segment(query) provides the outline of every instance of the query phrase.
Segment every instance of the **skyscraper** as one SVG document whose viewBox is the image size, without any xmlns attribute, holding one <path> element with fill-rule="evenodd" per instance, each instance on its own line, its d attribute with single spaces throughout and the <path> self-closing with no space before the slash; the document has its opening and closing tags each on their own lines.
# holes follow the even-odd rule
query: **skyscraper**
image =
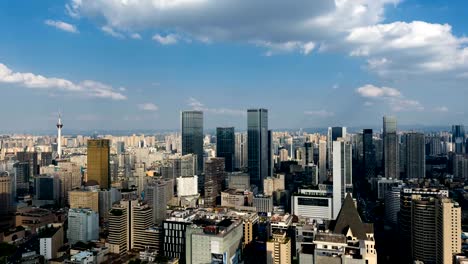
<svg viewBox="0 0 468 264">
<path fill-rule="evenodd" d="M 363 132 L 363 156 L 364 170 L 366 179 L 370 179 L 375 177 L 375 148 L 373 142 L 373 130 L 371 129 L 364 129 Z"/>
<path fill-rule="evenodd" d="M 406 174 L 407 178 L 425 178 L 425 139 L 424 134 L 412 132 L 405 135 L 406 139 L 406 163 L 405 161 L 406 167 Z"/>
<path fill-rule="evenodd" d="M 347 135 L 347 131 L 346 127 L 330 127 L 328 128 L 327 141 L 327 149 L 328 169 L 332 170 L 333 164 L 333 142 L 337 140 L 338 138 L 342 138 L 345 139 Z"/>
<path fill-rule="evenodd" d="M 464 125 L 453 125 L 452 128 L 452 139 L 454 143 L 454 149 L 453 147 L 454 152 L 459 154 L 461 153 L 465 153 L 465 130 Z"/>
<path fill-rule="evenodd" d="M 191 154 L 197 154 L 197 174 L 201 174 L 203 171 L 204 154 L 203 143 L 203 111 L 183 111 L 181 115 L 182 139 L 182 155 Z"/>
<path fill-rule="evenodd" d="M 62 153 L 62 146 L 61 137 L 62 137 L 61 133 L 63 125 L 62 121 L 61 120 L 61 116 L 59 113 L 59 117 L 58 122 L 56 126 L 57 126 L 57 151 L 58 159 L 61 159 Z"/>
<path fill-rule="evenodd" d="M 333 142 L 333 213 L 333 217 L 336 218 L 337 217 L 347 193 L 352 193 L 352 145 L 348 142 L 342 139 Z"/>
<path fill-rule="evenodd" d="M 1 173 L 0 174 L 0 202 L 1 206 L 0 207 L 0 215 L 5 215 L 9 213 L 11 208 L 13 199 L 12 198 L 12 179 L 7 172 L 3 172 Z"/>
<path fill-rule="evenodd" d="M 235 168 L 238 169 L 247 168 L 248 166 L 248 160 L 247 139 L 247 134 L 245 133 L 236 133 L 235 136 Z"/>
<path fill-rule="evenodd" d="M 235 140 L 234 127 L 227 127 L 223 128 L 219 127 L 218 126 L 217 131 L 216 157 L 224 158 L 225 164 L 225 170 L 231 173 L 234 169 L 235 155 Z"/>
<path fill-rule="evenodd" d="M 99 185 L 101 189 L 109 189 L 111 185 L 111 180 L 109 164 L 110 158 L 110 140 L 106 139 L 88 139 L 87 144 L 87 183 L 93 183 Z"/>
<path fill-rule="evenodd" d="M 397 122 L 396 117 L 383 116 L 383 124 L 384 156 L 384 177 L 398 179 L 400 174 L 399 161 L 398 137 L 397 134 Z"/>
<path fill-rule="evenodd" d="M 323 183 L 324 181 L 328 180 L 327 167 L 327 161 L 326 163 L 327 157 L 327 142 L 322 140 L 320 140 L 319 143 L 319 160 L 318 164 L 319 168 L 319 183 Z"/>
<path fill-rule="evenodd" d="M 263 181 L 268 175 L 268 110 L 264 109 L 247 109 L 248 148 L 248 165 L 251 185 L 255 185 L 260 193 L 263 189 Z"/>
</svg>

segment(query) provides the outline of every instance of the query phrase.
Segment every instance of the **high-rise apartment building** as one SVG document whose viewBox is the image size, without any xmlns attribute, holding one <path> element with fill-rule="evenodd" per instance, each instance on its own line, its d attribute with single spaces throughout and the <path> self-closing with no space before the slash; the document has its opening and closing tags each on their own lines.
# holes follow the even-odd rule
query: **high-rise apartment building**
<svg viewBox="0 0 468 264">
<path fill-rule="evenodd" d="M 352 145 L 348 142 L 342 139 L 337 139 L 339 140 L 333 142 L 333 208 L 333 217 L 336 218 L 342 206 L 342 203 L 346 197 L 346 193 L 352 193 Z"/>
<path fill-rule="evenodd" d="M 197 155 L 197 174 L 201 174 L 203 171 L 204 154 L 203 145 L 203 111 L 183 111 L 181 114 L 182 143 L 182 155 L 191 154 Z"/>
<path fill-rule="evenodd" d="M 388 116 L 383 116 L 383 148 L 384 170 L 384 176 L 387 178 L 399 179 L 400 172 L 399 161 L 399 145 L 398 141 L 397 128 L 397 121 L 396 117 Z"/>
<path fill-rule="evenodd" d="M 287 231 L 280 231 L 278 230 L 272 234 L 272 239 L 267 242 L 267 264 L 286 264 L 291 263 L 291 239 L 287 235 Z"/>
<path fill-rule="evenodd" d="M 439 197 L 436 201 L 436 208 L 435 212 L 436 224 L 436 264 L 452 263 L 454 254 L 461 252 L 461 247 L 462 243 L 461 238 L 461 208 L 458 203 L 455 202 L 448 198 Z"/>
<path fill-rule="evenodd" d="M 412 178 L 425 178 L 425 138 L 424 134 L 412 132 L 405 135 L 406 141 L 405 139 L 406 145 L 405 149 L 406 163 L 405 161 L 406 167 L 406 177 L 411 179 Z"/>
<path fill-rule="evenodd" d="M 87 183 L 93 183 L 100 186 L 101 189 L 109 189 L 111 185 L 111 177 L 109 165 L 110 159 L 110 140 L 106 139 L 88 139 L 87 144 Z"/>
<path fill-rule="evenodd" d="M 327 165 L 327 142 L 323 140 L 320 140 L 319 143 L 319 160 L 318 164 L 319 168 L 319 183 L 322 183 L 328 180 Z"/>
<path fill-rule="evenodd" d="M 235 165 L 235 138 L 234 127 L 218 127 L 216 130 L 217 139 L 216 144 L 216 157 L 224 158 L 225 164 L 225 169 L 228 173 L 234 171 Z"/>
<path fill-rule="evenodd" d="M 12 192 L 12 179 L 8 173 L 4 172 L 0 174 L 0 215 L 4 215 L 8 214 L 11 210 L 12 205 L 13 201 Z"/>
<path fill-rule="evenodd" d="M 209 207 L 216 207 L 216 199 L 222 190 L 222 186 L 226 184 L 225 183 L 227 175 L 224 168 L 225 164 L 224 158 L 212 158 L 207 160 L 205 164 L 205 205 Z"/>
<path fill-rule="evenodd" d="M 263 181 L 268 175 L 268 164 L 269 160 L 268 153 L 268 110 L 264 109 L 249 109 L 247 112 L 248 147 L 248 165 L 249 173 L 251 178 L 250 183 L 258 188 L 259 193 L 263 190 Z"/>
<path fill-rule="evenodd" d="M 174 195 L 174 185 L 173 180 L 154 180 L 147 183 L 145 187 L 144 195 L 144 199 L 153 210 L 153 221 L 156 225 L 156 223 L 160 223 L 166 219 L 166 213 L 167 205 L 170 200 Z"/>
</svg>

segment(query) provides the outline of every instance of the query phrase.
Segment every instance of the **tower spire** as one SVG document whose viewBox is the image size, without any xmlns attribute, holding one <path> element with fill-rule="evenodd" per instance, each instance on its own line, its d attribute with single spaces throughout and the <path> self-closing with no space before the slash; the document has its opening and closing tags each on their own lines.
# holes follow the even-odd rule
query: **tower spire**
<svg viewBox="0 0 468 264">
<path fill-rule="evenodd" d="M 57 126 L 57 147 L 58 159 L 61 159 L 62 152 L 61 147 L 62 147 L 61 142 L 61 132 L 63 125 L 61 118 L 61 114 L 59 111 L 58 118 L 58 122 L 56 126 Z"/>
</svg>

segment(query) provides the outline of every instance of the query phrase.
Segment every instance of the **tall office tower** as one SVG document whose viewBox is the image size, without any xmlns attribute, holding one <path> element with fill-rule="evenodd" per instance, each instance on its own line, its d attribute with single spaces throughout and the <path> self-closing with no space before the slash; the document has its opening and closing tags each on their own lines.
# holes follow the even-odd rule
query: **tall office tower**
<svg viewBox="0 0 468 264">
<path fill-rule="evenodd" d="M 311 142 L 305 142 L 304 145 L 304 149 L 305 159 L 304 161 L 306 165 L 309 164 L 314 164 L 314 144 Z"/>
<path fill-rule="evenodd" d="M 224 168 L 225 162 L 223 158 L 212 158 L 207 160 L 205 164 L 205 205 L 208 207 L 216 207 L 216 198 L 222 190 L 222 186 L 226 184 L 225 183 L 227 175 Z"/>
<path fill-rule="evenodd" d="M 204 154 L 203 143 L 203 111 L 183 111 L 181 115 L 182 137 L 182 155 L 191 154 L 197 154 L 197 174 L 201 174 L 203 171 Z"/>
<path fill-rule="evenodd" d="M 69 201 L 70 207 L 71 209 L 88 208 L 94 211 L 95 212 L 99 212 L 99 192 L 95 191 L 73 190 L 68 193 L 69 197 Z"/>
<path fill-rule="evenodd" d="M 385 222 L 391 226 L 396 227 L 398 223 L 397 221 L 398 219 L 398 213 L 400 210 L 400 195 L 402 187 L 400 186 L 396 186 L 398 187 L 392 187 L 391 190 L 387 190 L 385 194 Z"/>
<path fill-rule="evenodd" d="M 286 264 L 291 263 L 291 239 L 287 237 L 287 231 L 276 231 L 272 233 L 272 239 L 267 242 L 267 264 Z"/>
<path fill-rule="evenodd" d="M 44 151 L 40 153 L 40 167 L 44 166 L 48 166 L 52 164 L 52 152 L 44 152 Z"/>
<path fill-rule="evenodd" d="M 170 200 L 174 195 L 174 191 L 173 187 L 174 185 L 173 180 L 155 180 L 147 183 L 145 187 L 144 195 L 144 199 L 153 210 L 153 223 L 159 224 L 166 219 L 166 213 L 167 205 Z"/>
<path fill-rule="evenodd" d="M 338 215 L 340 210 L 347 193 L 352 193 L 352 145 L 342 139 L 337 139 L 339 140 L 333 142 L 333 208 L 333 214 L 334 220 Z"/>
<path fill-rule="evenodd" d="M 153 226 L 152 215 L 152 208 L 147 205 L 148 204 L 143 204 L 139 203 L 131 207 L 131 214 L 130 224 L 128 227 L 130 230 L 131 238 L 130 244 L 130 248 L 136 250 L 144 250 L 148 242 L 153 243 L 156 241 L 146 240 L 152 237 L 152 232 L 148 229 Z"/>
<path fill-rule="evenodd" d="M 234 127 L 229 127 L 223 128 L 219 127 L 216 129 L 217 133 L 216 153 L 216 157 L 224 158 L 225 162 L 225 170 L 229 172 L 234 171 L 235 164 L 235 140 Z"/>
<path fill-rule="evenodd" d="M 319 143 L 319 160 L 318 164 L 319 168 L 319 183 L 322 183 L 328 180 L 327 165 L 327 142 L 323 140 L 320 140 Z"/>
<path fill-rule="evenodd" d="M 274 167 L 273 152 L 274 154 L 273 147 L 273 134 L 272 130 L 268 130 L 268 142 L 267 146 L 268 150 L 267 151 L 268 163 L 267 176 L 273 176 L 274 172 Z"/>
<path fill-rule="evenodd" d="M 99 240 L 99 218 L 98 213 L 90 209 L 80 208 L 73 209 L 69 209 L 68 214 L 68 224 L 67 237 L 71 245 L 78 242 L 82 242 L 86 243 L 92 240 Z"/>
<path fill-rule="evenodd" d="M 248 160 L 247 139 L 247 134 L 245 133 L 235 133 L 235 167 L 236 169 L 240 169 L 247 168 L 248 166 Z"/>
<path fill-rule="evenodd" d="M 110 171 L 109 167 L 110 155 L 110 140 L 106 139 L 88 139 L 87 144 L 87 180 L 88 184 L 92 182 L 97 185 L 99 185 L 101 189 L 109 189 L 111 185 Z"/>
<path fill-rule="evenodd" d="M 425 138 L 424 134 L 412 132 L 405 135 L 406 141 L 406 175 L 408 179 L 415 178 L 425 178 Z"/>
<path fill-rule="evenodd" d="M 454 146 L 453 151 L 456 153 L 465 153 L 465 130 L 464 125 L 452 125 L 452 139 Z"/>
<path fill-rule="evenodd" d="M 29 188 L 30 190 L 29 182 L 31 177 L 30 176 L 30 167 L 29 162 L 18 162 L 14 164 L 14 170 L 16 182 L 15 184 L 16 186 L 16 195 L 15 199 L 22 197 L 29 194 Z"/>
<path fill-rule="evenodd" d="M 442 150 L 442 141 L 440 137 L 438 136 L 430 136 L 427 143 L 428 145 L 428 153 L 426 153 L 427 155 L 432 156 L 437 156 L 443 153 Z"/>
<path fill-rule="evenodd" d="M 453 174 L 455 178 L 462 179 L 468 179 L 468 155 L 464 154 L 457 154 L 453 155 Z"/>
<path fill-rule="evenodd" d="M 363 161 L 366 180 L 367 179 L 369 180 L 375 177 L 375 148 L 373 142 L 373 130 L 371 129 L 364 129 L 362 134 L 363 140 L 362 138 L 363 144 Z"/>
<path fill-rule="evenodd" d="M 462 243 L 461 238 L 461 208 L 458 203 L 455 202 L 448 198 L 441 198 L 436 199 L 436 242 L 436 264 L 452 263 L 454 254 L 461 252 L 461 247 Z"/>
<path fill-rule="evenodd" d="M 263 191 L 263 181 L 268 175 L 268 110 L 264 109 L 249 109 L 247 112 L 248 146 L 248 167 L 251 180 L 250 181 L 251 185 L 255 185 L 260 193 Z"/>
<path fill-rule="evenodd" d="M 333 167 L 333 142 L 340 138 L 346 139 L 347 134 L 346 130 L 347 131 L 346 127 L 330 127 L 328 128 L 327 141 L 327 151 L 328 169 L 332 169 Z"/>
<path fill-rule="evenodd" d="M 384 155 L 383 153 L 384 165 L 384 176 L 387 178 L 399 179 L 399 173 L 400 169 L 399 164 L 399 151 L 398 147 L 399 145 L 398 141 L 397 128 L 397 122 L 396 117 L 383 116 L 383 147 Z"/>
<path fill-rule="evenodd" d="M 61 120 L 61 115 L 59 114 L 58 122 L 56 126 L 57 126 L 57 151 L 58 159 L 61 159 L 62 153 L 62 140 L 61 142 L 62 137 L 62 133 L 63 124 Z"/>
<path fill-rule="evenodd" d="M 140 197 L 141 196 L 144 190 L 144 186 L 146 185 L 146 168 L 145 163 L 140 162 L 135 164 L 135 169 L 133 173 L 134 178 L 136 183 L 137 189 L 137 193 Z"/>
<path fill-rule="evenodd" d="M 12 197 L 12 179 L 9 175 L 8 173 L 4 172 L 0 174 L 0 215 L 7 215 L 11 210 L 13 200 Z"/>
</svg>

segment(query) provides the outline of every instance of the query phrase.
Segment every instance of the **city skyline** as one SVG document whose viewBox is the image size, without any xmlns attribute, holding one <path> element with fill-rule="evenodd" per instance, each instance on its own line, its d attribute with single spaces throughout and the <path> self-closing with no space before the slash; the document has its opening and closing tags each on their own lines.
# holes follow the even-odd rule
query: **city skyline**
<svg viewBox="0 0 468 264">
<path fill-rule="evenodd" d="M 239 3 L 215 4 L 211 1 L 154 1 L 129 2 L 126 9 L 121 1 L 76 1 L 32 1 L 27 9 L 22 3 L 0 2 L 0 30 L 5 34 L 0 46 L 0 86 L 5 110 L 0 113 L 0 131 L 15 132 L 29 131 L 32 126 L 39 131 L 55 126 L 57 112 L 61 111 L 68 125 L 63 130 L 144 129 L 177 129 L 181 110 L 202 110 L 206 115 L 204 127 L 231 126 L 244 130 L 247 108 L 265 108 L 269 110 L 270 128 L 307 128 L 337 126 L 378 126 L 383 115 L 396 115 L 401 125 L 447 125 L 467 122 L 464 105 L 465 82 L 468 70 L 466 55 L 466 22 L 460 12 L 467 7 L 462 1 L 434 2 L 388 0 L 378 1 L 341 1 L 334 5 L 328 1 L 320 1 L 312 6 L 305 1 L 293 6 L 276 3 Z M 193 10 L 193 16 L 186 16 L 182 4 Z M 157 22 L 149 16 L 158 11 L 162 18 Z M 249 30 L 240 21 L 255 25 Z M 275 14 L 280 14 L 283 20 L 275 22 Z M 261 10 L 263 15 L 258 18 L 255 14 Z M 208 10 L 216 10 L 220 17 Z M 196 20 L 201 16 L 207 19 Z"/>
</svg>

